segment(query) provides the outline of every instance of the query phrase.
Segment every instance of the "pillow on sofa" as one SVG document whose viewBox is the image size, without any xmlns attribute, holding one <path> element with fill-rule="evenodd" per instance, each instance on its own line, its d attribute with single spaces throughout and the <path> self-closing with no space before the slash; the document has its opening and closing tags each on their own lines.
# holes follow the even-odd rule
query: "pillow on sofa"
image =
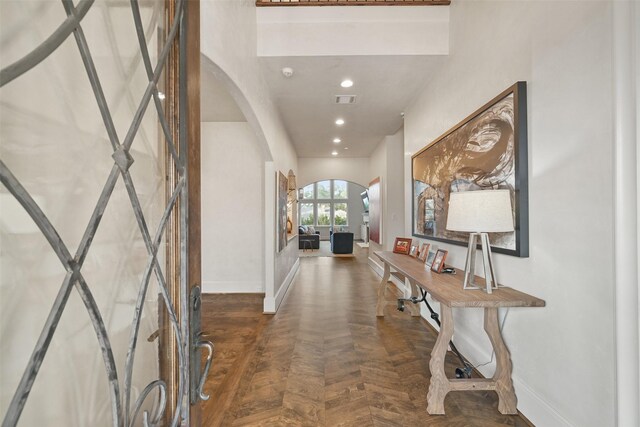
<svg viewBox="0 0 640 427">
<path fill-rule="evenodd" d="M 306 234 L 307 232 L 307 228 L 308 227 L 300 225 L 302 226 L 299 226 L 298 233 L 301 234 Z"/>
<path fill-rule="evenodd" d="M 307 229 L 307 233 L 310 234 L 315 234 L 316 232 L 314 227 L 312 226 L 308 226 Z"/>
</svg>

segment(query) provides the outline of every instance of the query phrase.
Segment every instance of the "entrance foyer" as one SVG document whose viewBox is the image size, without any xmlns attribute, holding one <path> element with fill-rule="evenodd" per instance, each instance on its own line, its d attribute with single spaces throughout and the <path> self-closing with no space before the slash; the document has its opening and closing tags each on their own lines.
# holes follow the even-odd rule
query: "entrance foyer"
<svg viewBox="0 0 640 427">
<path fill-rule="evenodd" d="M 203 329 L 216 344 L 216 361 L 204 391 L 212 396 L 203 409 L 203 425 L 318 426 L 356 425 L 361 426 L 444 426 L 459 425 L 492 426 L 500 425 L 523 426 L 530 425 L 520 416 L 501 415 L 498 411 L 498 399 L 494 392 L 481 391 L 449 394 L 445 401 L 446 415 L 431 416 L 426 413 L 430 354 L 437 336 L 422 319 L 398 312 L 389 304 L 382 319 L 376 317 L 376 292 L 380 279 L 367 264 L 368 249 L 354 246 L 355 258 L 317 257 L 300 259 L 300 269 L 277 314 L 273 316 L 262 316 L 262 297 L 251 295 L 207 295 L 204 300 Z M 444 371 L 452 378 L 459 362 L 448 352 Z M 388 290 L 385 298 L 392 302 L 400 295 Z"/>
</svg>

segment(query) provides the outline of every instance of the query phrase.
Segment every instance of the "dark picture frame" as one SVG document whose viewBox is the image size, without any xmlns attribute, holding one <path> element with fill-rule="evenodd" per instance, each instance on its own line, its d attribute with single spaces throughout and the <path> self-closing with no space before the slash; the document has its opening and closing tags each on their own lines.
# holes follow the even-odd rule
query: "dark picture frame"
<svg viewBox="0 0 640 427">
<path fill-rule="evenodd" d="M 284 250 L 288 243 L 287 234 L 287 207 L 288 179 L 280 170 L 277 174 L 277 198 L 278 220 L 277 224 L 278 246 L 278 252 Z"/>
<path fill-rule="evenodd" d="M 411 247 L 412 239 L 410 238 L 403 238 L 397 237 L 395 240 L 393 250 L 394 253 L 405 254 L 405 255 L 409 253 Z"/>
<path fill-rule="evenodd" d="M 489 233 L 493 251 L 519 257 L 529 257 L 528 194 L 527 115 L 526 82 L 522 81 L 513 85 L 488 102 L 427 146 L 412 156 L 412 236 L 464 246 L 468 244 L 469 234 L 446 230 L 449 196 L 452 191 L 486 190 L 502 188 L 510 190 L 513 211 L 515 231 L 506 233 Z"/>
</svg>

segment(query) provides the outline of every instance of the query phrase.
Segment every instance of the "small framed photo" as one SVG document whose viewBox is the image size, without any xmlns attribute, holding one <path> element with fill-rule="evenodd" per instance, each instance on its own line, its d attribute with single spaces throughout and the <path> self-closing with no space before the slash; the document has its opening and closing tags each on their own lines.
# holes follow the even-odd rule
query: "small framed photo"
<svg viewBox="0 0 640 427">
<path fill-rule="evenodd" d="M 433 261 L 433 263 L 431 267 L 431 270 L 435 272 L 440 273 L 444 267 L 445 263 L 445 261 L 448 251 L 440 249 L 441 250 L 438 250 Z"/>
<path fill-rule="evenodd" d="M 396 238 L 395 240 L 393 252 L 395 253 L 404 254 L 409 254 L 411 246 L 412 239 L 410 238 Z"/>
<path fill-rule="evenodd" d="M 413 257 L 417 257 L 418 253 L 418 246 L 416 245 L 411 245 L 411 246 L 410 250 L 409 255 Z"/>
<path fill-rule="evenodd" d="M 436 245 L 430 245 L 430 246 L 425 262 L 425 269 L 430 270 L 438 250 L 438 246 Z"/>
<path fill-rule="evenodd" d="M 425 262 L 429 251 L 430 244 L 426 243 L 422 243 L 418 255 L 418 259 L 422 261 L 423 262 Z"/>
</svg>

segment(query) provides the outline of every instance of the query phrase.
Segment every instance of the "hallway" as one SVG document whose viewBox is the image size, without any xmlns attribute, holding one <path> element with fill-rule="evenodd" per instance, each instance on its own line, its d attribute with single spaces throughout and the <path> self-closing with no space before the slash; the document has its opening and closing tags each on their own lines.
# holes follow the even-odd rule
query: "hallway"
<svg viewBox="0 0 640 427">
<path fill-rule="evenodd" d="M 262 295 L 204 295 L 203 328 L 217 347 L 211 374 L 204 390 L 212 397 L 203 406 L 203 426 L 210 427 L 222 425 L 299 426 L 529 426 L 521 417 L 501 415 L 497 410 L 497 396 L 492 392 L 449 393 L 445 402 L 447 416 L 429 416 L 426 411 L 426 400 L 429 377 L 428 360 L 436 336 L 423 319 L 417 319 L 388 307 L 383 320 L 375 317 L 376 287 L 380 279 L 367 264 L 368 250 L 355 246 L 355 258 L 320 257 L 300 259 L 300 269 L 276 316 L 262 316 Z M 449 352 L 448 372 L 452 378 L 457 362 Z M 386 298 L 393 300 L 398 296 L 389 294 Z"/>
</svg>

